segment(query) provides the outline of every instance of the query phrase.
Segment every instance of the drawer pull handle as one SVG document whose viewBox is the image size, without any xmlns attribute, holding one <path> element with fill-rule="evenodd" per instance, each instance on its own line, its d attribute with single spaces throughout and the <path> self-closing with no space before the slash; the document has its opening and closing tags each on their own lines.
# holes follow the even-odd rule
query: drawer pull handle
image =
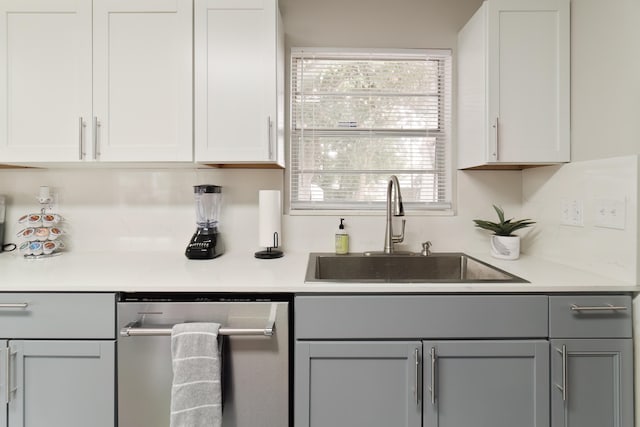
<svg viewBox="0 0 640 427">
<path fill-rule="evenodd" d="M 611 304 L 608 304 L 604 306 L 579 306 L 573 303 L 570 307 L 570 309 L 577 312 L 584 311 L 626 311 L 628 307 L 624 306 L 615 306 Z"/>
<path fill-rule="evenodd" d="M 28 307 L 28 303 L 0 303 L 0 309 L 24 309 Z"/>
</svg>

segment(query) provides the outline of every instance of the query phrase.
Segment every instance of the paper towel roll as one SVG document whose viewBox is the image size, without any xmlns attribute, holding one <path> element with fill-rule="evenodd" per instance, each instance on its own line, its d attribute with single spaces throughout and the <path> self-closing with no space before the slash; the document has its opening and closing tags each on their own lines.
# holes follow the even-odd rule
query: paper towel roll
<svg viewBox="0 0 640 427">
<path fill-rule="evenodd" d="M 281 218 L 282 214 L 281 199 L 281 192 L 278 190 L 259 190 L 259 246 L 264 247 L 276 247 L 281 246 Z M 274 242 L 274 233 L 277 233 L 277 241 Z"/>
</svg>

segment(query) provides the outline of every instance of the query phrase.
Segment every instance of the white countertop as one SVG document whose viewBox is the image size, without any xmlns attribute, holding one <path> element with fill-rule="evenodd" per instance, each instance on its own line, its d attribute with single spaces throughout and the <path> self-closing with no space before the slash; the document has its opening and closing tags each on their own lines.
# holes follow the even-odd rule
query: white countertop
<svg viewBox="0 0 640 427">
<path fill-rule="evenodd" d="M 515 261 L 496 260 L 487 255 L 470 253 L 468 254 L 529 281 L 530 283 L 381 283 L 304 283 L 308 253 L 286 253 L 283 258 L 271 260 L 256 259 L 252 254 L 225 254 L 215 260 L 187 260 L 181 252 L 98 252 L 82 253 L 70 252 L 47 259 L 27 260 L 15 252 L 0 254 L 0 291 L 8 292 L 33 291 L 114 291 L 137 292 L 167 291 L 176 292 L 232 292 L 359 293 L 431 293 L 498 292 L 639 292 L 640 286 L 634 283 L 627 283 L 525 255 Z"/>
</svg>

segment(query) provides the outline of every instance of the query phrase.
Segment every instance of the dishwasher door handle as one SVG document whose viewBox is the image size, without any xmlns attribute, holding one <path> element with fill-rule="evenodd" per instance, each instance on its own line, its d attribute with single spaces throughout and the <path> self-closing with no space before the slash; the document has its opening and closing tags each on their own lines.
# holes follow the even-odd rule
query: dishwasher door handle
<svg viewBox="0 0 640 427">
<path fill-rule="evenodd" d="M 120 330 L 120 336 L 124 337 L 143 336 L 170 336 L 172 332 L 172 327 L 145 328 L 141 327 L 137 327 L 140 322 L 133 322 L 128 324 Z M 222 327 L 218 330 L 218 334 L 224 336 L 271 336 L 275 334 L 275 327 L 267 328 L 226 328 Z"/>
<path fill-rule="evenodd" d="M 217 334 L 224 336 L 265 336 L 270 337 L 274 335 L 275 331 L 275 325 L 277 305 L 271 304 L 270 313 L 264 328 L 232 328 L 220 327 Z M 138 320 L 133 322 L 129 323 L 120 330 L 120 336 L 124 337 L 141 336 L 170 336 L 172 332 L 172 327 L 140 327 L 142 321 Z"/>
</svg>

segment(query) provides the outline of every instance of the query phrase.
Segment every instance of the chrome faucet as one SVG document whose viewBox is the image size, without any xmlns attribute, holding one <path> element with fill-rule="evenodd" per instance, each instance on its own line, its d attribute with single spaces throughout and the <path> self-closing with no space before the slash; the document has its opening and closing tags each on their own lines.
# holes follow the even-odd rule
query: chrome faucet
<svg viewBox="0 0 640 427">
<path fill-rule="evenodd" d="M 392 217 L 397 216 L 404 216 L 404 212 L 400 188 L 398 180 L 396 176 L 392 175 L 389 180 L 387 185 L 386 202 L 386 224 L 384 248 L 384 254 L 392 254 L 395 252 L 394 248 L 394 244 L 403 242 L 404 238 L 405 226 L 406 220 L 402 218 L 402 231 L 400 235 L 393 235 Z M 393 189 L 395 185 L 395 197 L 393 197 Z"/>
</svg>

